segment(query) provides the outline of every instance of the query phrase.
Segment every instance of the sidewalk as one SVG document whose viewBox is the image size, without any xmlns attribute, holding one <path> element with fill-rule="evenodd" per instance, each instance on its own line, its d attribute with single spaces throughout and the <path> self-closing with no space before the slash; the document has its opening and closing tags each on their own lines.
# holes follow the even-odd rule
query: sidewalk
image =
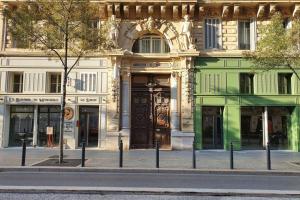
<svg viewBox="0 0 300 200">
<path fill-rule="evenodd" d="M 206 170 L 229 170 L 229 152 L 227 151 L 206 150 L 196 151 L 196 157 L 197 169 Z M 234 168 L 240 170 L 259 171 L 266 170 L 266 152 L 262 150 L 257 151 L 234 151 Z M 154 148 L 149 150 L 136 150 L 124 151 L 124 155 L 123 168 L 150 169 L 155 169 L 155 152 Z M 160 168 L 177 169 L 192 169 L 192 151 L 160 151 Z M 119 151 L 108 151 L 92 150 L 86 149 L 86 167 L 103 168 L 118 168 L 119 162 Z M 296 171 L 300 173 L 300 153 L 296 152 L 282 151 L 271 151 L 272 171 Z M 51 149 L 45 148 L 28 148 L 26 154 L 26 166 L 31 166 L 37 163 L 50 158 L 57 158 L 59 154 L 59 149 L 55 148 Z M 22 149 L 20 148 L 5 148 L 0 150 L 0 167 L 13 167 L 20 166 Z M 76 150 L 64 150 L 65 159 L 81 159 L 81 149 Z"/>
</svg>

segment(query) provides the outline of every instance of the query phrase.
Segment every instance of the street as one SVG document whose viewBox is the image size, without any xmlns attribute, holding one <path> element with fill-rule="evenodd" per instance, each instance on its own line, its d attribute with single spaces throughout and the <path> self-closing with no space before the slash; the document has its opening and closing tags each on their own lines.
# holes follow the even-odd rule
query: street
<svg viewBox="0 0 300 200">
<path fill-rule="evenodd" d="M 72 193 L 68 194 L 53 193 L 31 194 L 33 193 L 27 194 L 0 193 L 0 200 L 39 200 L 43 199 L 60 200 L 96 200 L 94 199 L 101 200 L 241 200 L 239 199 L 248 200 L 283 200 L 283 198 L 269 197 L 239 197 L 241 196 L 235 197 L 231 197 L 211 196 L 186 196 L 158 195 L 129 195 L 131 194 L 123 195 L 118 195 L 120 194 L 115 195 L 109 194 L 111 195 L 95 194 L 76 194 Z M 300 198 L 284 198 L 284 200 L 299 200 Z"/>
<path fill-rule="evenodd" d="M 99 173 L 77 172 L 22 172 L 0 172 L 0 185 L 3 186 L 71 186 L 82 187 L 122 187 L 155 188 L 192 188 L 223 189 L 238 189 L 261 190 L 289 190 L 300 191 L 300 180 L 298 176 L 268 175 L 245 175 L 223 174 L 198 174 L 194 173 L 188 174 L 158 173 Z"/>
</svg>

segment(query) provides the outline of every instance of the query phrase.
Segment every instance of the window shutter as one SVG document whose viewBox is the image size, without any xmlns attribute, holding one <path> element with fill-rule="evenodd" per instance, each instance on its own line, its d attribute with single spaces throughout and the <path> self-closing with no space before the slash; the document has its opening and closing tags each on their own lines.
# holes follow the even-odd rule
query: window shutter
<svg viewBox="0 0 300 200">
<path fill-rule="evenodd" d="M 254 51 L 256 48 L 257 37 L 255 36 L 257 36 L 256 27 L 256 20 L 254 19 L 253 18 L 250 22 L 250 50 Z"/>
</svg>

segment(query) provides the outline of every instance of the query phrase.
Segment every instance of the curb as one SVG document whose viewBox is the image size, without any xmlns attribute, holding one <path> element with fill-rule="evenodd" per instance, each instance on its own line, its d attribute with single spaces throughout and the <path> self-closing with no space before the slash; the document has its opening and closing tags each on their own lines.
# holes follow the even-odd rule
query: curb
<svg viewBox="0 0 300 200">
<path fill-rule="evenodd" d="M 76 194 L 100 194 L 102 195 L 115 194 L 148 195 L 171 195 L 204 196 L 230 196 L 267 197 L 300 197 L 300 191 L 296 191 L 268 190 L 258 190 L 236 189 L 209 189 L 187 188 L 150 188 L 128 187 L 75 187 L 37 186 L 0 186 L 0 193 L 49 193 L 58 193 L 65 194 L 69 193 Z"/>
<path fill-rule="evenodd" d="M 223 169 L 219 170 L 203 169 L 185 169 L 163 168 L 157 168 L 159 169 L 153 168 L 106 168 L 84 167 L 85 168 L 79 167 L 34 167 L 30 166 L 20 167 L 13 166 L 11 167 L 0 167 L 0 172 L 71 172 L 94 173 L 153 173 L 186 174 L 226 174 L 231 175 L 229 174 L 236 175 L 266 175 L 289 176 L 300 176 L 300 171 L 294 171 L 260 170 L 245 170 L 237 169 L 229 170 Z"/>
</svg>

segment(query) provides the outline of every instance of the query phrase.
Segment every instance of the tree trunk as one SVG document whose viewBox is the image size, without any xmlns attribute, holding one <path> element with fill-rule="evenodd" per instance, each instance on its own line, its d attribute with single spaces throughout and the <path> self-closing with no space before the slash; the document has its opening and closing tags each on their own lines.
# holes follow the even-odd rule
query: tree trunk
<svg viewBox="0 0 300 200">
<path fill-rule="evenodd" d="M 63 162 L 63 153 L 64 135 L 64 117 L 65 113 L 66 95 L 66 88 L 68 73 L 67 74 L 68 70 L 68 23 L 66 23 L 66 27 L 65 42 L 65 46 L 64 65 L 63 84 L 63 90 L 61 108 L 61 115 L 60 134 L 60 138 L 59 142 L 60 146 L 59 163 L 60 164 L 64 163 Z"/>
</svg>

